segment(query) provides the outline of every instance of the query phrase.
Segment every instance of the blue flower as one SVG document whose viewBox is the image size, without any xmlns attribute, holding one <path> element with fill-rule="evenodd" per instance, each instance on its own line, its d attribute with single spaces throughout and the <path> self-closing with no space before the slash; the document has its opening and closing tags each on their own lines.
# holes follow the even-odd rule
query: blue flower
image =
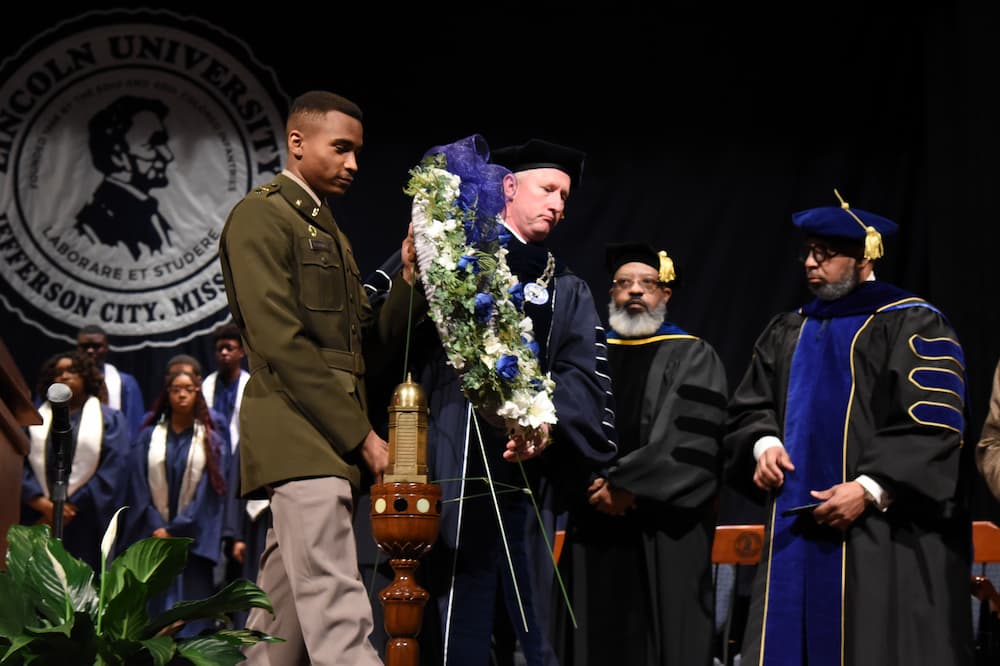
<svg viewBox="0 0 1000 666">
<path fill-rule="evenodd" d="M 457 267 L 462 270 L 469 269 L 473 274 L 477 274 L 479 270 L 479 257 L 472 255 L 464 255 L 458 259 Z"/>
<path fill-rule="evenodd" d="M 513 380 L 519 373 L 517 357 L 512 355 L 502 355 L 497 361 L 495 365 L 497 371 L 501 378 L 507 381 Z"/>
<path fill-rule="evenodd" d="M 531 352 L 537 357 L 539 352 L 539 345 L 535 340 L 531 339 L 521 336 L 521 339 Z"/>
<path fill-rule="evenodd" d="M 481 322 L 485 322 L 489 320 L 491 316 L 494 301 L 493 296 L 487 293 L 480 292 L 476 294 L 474 310 L 476 318 Z"/>
<path fill-rule="evenodd" d="M 508 291 L 515 306 L 519 311 L 523 310 L 524 297 L 523 290 L 523 284 L 519 282 L 508 288 Z"/>
</svg>

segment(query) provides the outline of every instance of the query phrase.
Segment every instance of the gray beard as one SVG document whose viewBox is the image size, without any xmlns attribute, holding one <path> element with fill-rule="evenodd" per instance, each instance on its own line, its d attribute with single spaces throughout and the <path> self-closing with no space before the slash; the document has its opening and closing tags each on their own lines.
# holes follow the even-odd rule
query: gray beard
<svg viewBox="0 0 1000 666">
<path fill-rule="evenodd" d="M 665 320 L 667 309 L 665 302 L 652 311 L 646 311 L 636 314 L 631 314 L 623 307 L 618 307 L 612 300 L 609 304 L 609 322 L 612 329 L 620 336 L 626 338 L 641 338 L 650 336 L 657 331 Z"/>
<path fill-rule="evenodd" d="M 860 284 L 860 278 L 857 271 L 852 271 L 843 281 L 836 283 L 825 283 L 819 286 L 809 285 L 809 290 L 819 299 L 825 301 L 832 301 L 843 297 L 852 292 Z"/>
</svg>

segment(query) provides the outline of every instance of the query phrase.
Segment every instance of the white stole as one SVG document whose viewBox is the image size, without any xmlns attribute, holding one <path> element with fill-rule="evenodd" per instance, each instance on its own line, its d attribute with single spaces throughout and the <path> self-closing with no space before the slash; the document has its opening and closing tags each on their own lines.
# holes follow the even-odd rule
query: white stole
<svg viewBox="0 0 1000 666">
<path fill-rule="evenodd" d="M 86 401 L 82 409 L 75 447 L 71 461 L 67 461 L 71 468 L 68 481 L 67 497 L 71 496 L 91 479 L 96 472 L 100 461 L 104 427 L 100 400 L 92 395 Z M 52 407 L 47 400 L 38 408 L 44 423 L 40 425 L 29 426 L 31 445 L 28 457 L 29 463 L 46 497 L 50 497 L 46 467 L 47 442 L 52 422 Z"/>
<path fill-rule="evenodd" d="M 234 410 L 229 425 L 231 449 L 234 453 L 239 445 L 239 416 L 241 404 L 245 387 L 251 375 L 245 370 L 241 370 L 238 381 Z M 256 521 L 260 514 L 269 507 L 269 500 L 261 499 L 253 499 L 245 501 L 245 511 L 252 521 Z M 213 372 L 203 381 L 202 388 L 203 396 L 210 407 L 213 403 L 218 372 Z"/>
<path fill-rule="evenodd" d="M 231 452 L 235 452 L 239 442 L 239 416 L 244 389 L 249 380 L 250 376 L 247 371 L 241 369 L 238 379 L 234 408 L 228 427 L 230 436 Z M 203 380 L 202 389 L 202 393 L 209 407 L 213 405 L 218 372 L 213 372 Z"/>
<path fill-rule="evenodd" d="M 106 363 L 103 368 L 105 385 L 108 393 L 108 406 L 120 411 L 122 407 L 122 382 L 120 374 L 115 366 Z"/>
<path fill-rule="evenodd" d="M 155 426 L 152 432 L 147 457 L 148 482 L 154 506 L 165 521 L 172 520 L 169 511 L 169 491 L 166 472 L 166 456 L 167 424 L 162 422 Z M 178 514 L 192 501 L 207 460 L 204 447 L 205 429 L 201 422 L 195 421 L 184 474 L 182 479 L 177 510 Z"/>
<path fill-rule="evenodd" d="M 216 371 L 205 377 L 202 383 L 201 391 L 209 408 L 213 408 L 215 385 L 216 387 L 216 381 L 218 374 Z"/>
</svg>

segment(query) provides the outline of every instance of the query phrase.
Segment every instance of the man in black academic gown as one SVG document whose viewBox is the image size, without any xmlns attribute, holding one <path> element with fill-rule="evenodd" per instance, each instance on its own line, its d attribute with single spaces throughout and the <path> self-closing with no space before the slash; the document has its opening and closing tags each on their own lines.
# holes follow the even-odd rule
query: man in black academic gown
<svg viewBox="0 0 1000 666">
<path fill-rule="evenodd" d="M 768 522 L 761 564 L 758 568 L 742 652 L 743 663 L 857 666 L 892 664 L 947 666 L 973 663 L 970 603 L 970 518 L 967 508 L 971 447 L 964 445 L 966 387 L 963 350 L 947 318 L 929 302 L 874 278 L 873 261 L 882 255 L 882 237 L 896 231 L 897 225 L 886 218 L 852 207 L 841 200 L 841 205 L 809 209 L 793 215 L 793 223 L 805 233 L 802 257 L 807 283 L 816 298 L 799 309 L 774 317 L 757 341 L 749 367 L 731 399 L 725 446 L 735 478 L 766 493 Z M 793 512 L 792 508 L 816 502 L 819 507 Z"/>
<path fill-rule="evenodd" d="M 614 461 L 594 474 L 587 485 L 580 485 L 571 513 L 562 568 L 568 575 L 578 629 L 566 632 L 563 663 L 578 666 L 618 663 L 633 666 L 707 666 L 711 664 L 714 626 L 711 551 L 715 523 L 714 500 L 719 486 L 720 438 L 728 394 L 724 366 L 711 345 L 666 320 L 667 306 L 677 282 L 672 259 L 644 242 L 609 244 L 606 254 L 608 271 L 612 276 L 609 310 L 608 357 L 615 399 L 619 452 Z"/>
</svg>

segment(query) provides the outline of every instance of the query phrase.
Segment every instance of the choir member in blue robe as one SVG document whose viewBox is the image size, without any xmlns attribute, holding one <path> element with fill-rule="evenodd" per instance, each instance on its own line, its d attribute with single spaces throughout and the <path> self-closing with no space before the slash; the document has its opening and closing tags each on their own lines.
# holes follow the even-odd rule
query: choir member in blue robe
<svg viewBox="0 0 1000 666">
<path fill-rule="evenodd" d="M 95 361 L 99 370 L 103 373 L 105 386 L 107 390 L 107 405 L 122 412 L 128 425 L 128 436 L 130 444 L 138 434 L 142 425 L 145 409 L 145 400 L 137 379 L 131 374 L 106 361 L 110 350 L 107 333 L 100 327 L 95 325 L 86 325 L 77 332 L 77 349 L 90 355 Z"/>
<path fill-rule="evenodd" d="M 45 395 L 52 382 L 64 383 L 72 391 L 69 406 L 73 451 L 68 452 L 69 472 L 66 501 L 63 508 L 63 526 L 62 541 L 68 552 L 86 562 L 96 571 L 100 571 L 100 542 L 111 518 L 124 499 L 122 480 L 126 473 L 129 447 L 128 428 L 122 413 L 103 404 L 101 397 L 105 394 L 103 377 L 93 359 L 85 353 L 73 350 L 54 355 L 45 362 L 40 372 L 37 395 Z M 53 505 L 51 494 L 56 478 L 56 450 L 52 435 L 52 406 L 45 400 L 39 408 L 44 424 L 27 428 L 32 445 L 23 471 L 22 494 L 22 524 L 44 523 L 53 525 Z"/>
<path fill-rule="evenodd" d="M 218 433 L 200 389 L 200 378 L 186 371 L 168 374 L 164 389 L 154 405 L 153 412 L 133 449 L 129 488 L 129 509 L 126 513 L 126 544 L 148 537 L 188 537 L 194 540 L 183 572 L 166 592 L 150 602 L 150 613 L 154 616 L 181 601 L 197 600 L 209 597 L 217 591 L 212 570 L 219 561 L 226 499 L 226 478 L 230 457 L 227 440 Z M 186 625 L 178 635 L 190 637 L 211 626 L 210 621 L 197 621 Z"/>
</svg>

